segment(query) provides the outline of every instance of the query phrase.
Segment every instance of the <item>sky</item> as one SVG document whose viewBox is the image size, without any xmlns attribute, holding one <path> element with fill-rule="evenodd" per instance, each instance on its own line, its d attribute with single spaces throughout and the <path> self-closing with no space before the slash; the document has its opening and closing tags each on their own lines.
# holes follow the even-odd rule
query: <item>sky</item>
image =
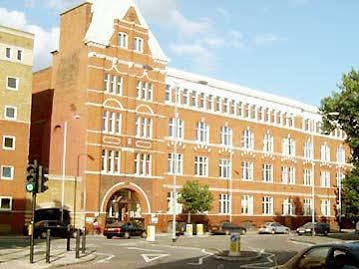
<svg viewBox="0 0 359 269">
<path fill-rule="evenodd" d="M 359 11 L 359 0 L 353 0 L 196 0 L 135 0 L 140 8 L 166 55 L 171 59 L 168 66 L 235 83 L 255 89 L 291 98 L 308 104 L 319 105 L 321 100 L 336 90 L 343 73 L 359 68 L 359 40 L 357 15 Z M 35 50 L 34 71 L 51 65 L 51 56 L 49 52 L 57 48 L 59 32 L 59 15 L 61 11 L 81 1 L 77 0 L 0 0 L 0 24 L 21 29 L 35 33 Z"/>
</svg>

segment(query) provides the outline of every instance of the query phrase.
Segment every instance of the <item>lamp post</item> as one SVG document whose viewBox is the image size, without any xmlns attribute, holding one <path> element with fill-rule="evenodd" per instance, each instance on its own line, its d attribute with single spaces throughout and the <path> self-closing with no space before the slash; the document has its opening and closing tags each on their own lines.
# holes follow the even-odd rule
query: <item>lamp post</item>
<svg viewBox="0 0 359 269">
<path fill-rule="evenodd" d="M 314 145 L 314 139 L 315 123 L 313 119 L 311 122 L 311 139 L 312 157 L 312 197 L 312 224 L 313 228 L 312 233 L 313 237 L 315 234 L 315 168 L 315 164 Z"/>
</svg>

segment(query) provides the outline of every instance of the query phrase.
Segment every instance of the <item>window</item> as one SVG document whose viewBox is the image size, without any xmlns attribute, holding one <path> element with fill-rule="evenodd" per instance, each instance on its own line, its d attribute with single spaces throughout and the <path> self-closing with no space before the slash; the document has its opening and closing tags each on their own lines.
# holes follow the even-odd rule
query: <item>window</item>
<svg viewBox="0 0 359 269">
<path fill-rule="evenodd" d="M 267 132 L 264 137 L 263 144 L 263 151 L 267 153 L 273 153 L 274 149 L 274 140 L 273 135 Z"/>
<path fill-rule="evenodd" d="M 184 123 L 181 119 L 177 118 L 170 118 L 169 121 L 169 130 L 168 128 L 169 137 L 175 139 L 183 139 L 184 137 Z"/>
<path fill-rule="evenodd" d="M 263 181 L 266 182 L 273 182 L 273 165 L 269 164 L 263 164 Z"/>
<path fill-rule="evenodd" d="M 206 123 L 202 122 L 198 122 L 197 124 L 196 133 L 197 136 L 196 139 L 198 143 L 209 143 L 209 127 Z"/>
<path fill-rule="evenodd" d="M 321 187 L 326 188 L 330 188 L 330 172 L 328 171 L 321 171 L 320 174 L 321 183 Z"/>
<path fill-rule="evenodd" d="M 179 197 L 180 197 L 179 193 L 176 192 L 176 199 L 174 199 L 175 196 L 173 192 L 168 192 L 167 195 L 167 212 L 173 214 L 174 212 L 174 206 L 175 208 L 176 214 L 181 214 L 182 212 L 182 204 L 181 204 L 177 202 Z"/>
<path fill-rule="evenodd" d="M 242 146 L 243 149 L 248 150 L 253 150 L 254 148 L 254 134 L 251 130 L 247 129 L 243 131 Z"/>
<path fill-rule="evenodd" d="M 237 116 L 242 117 L 243 115 L 243 106 L 242 102 L 239 102 L 237 105 L 237 113 L 236 111 Z"/>
<path fill-rule="evenodd" d="M 144 43 L 142 38 L 136 37 L 134 39 L 134 51 L 136 52 L 143 53 L 144 49 Z"/>
<path fill-rule="evenodd" d="M 145 100 L 147 101 L 151 101 L 153 96 L 153 84 L 148 82 L 143 82 L 139 81 L 137 82 L 136 93 L 136 98 L 139 99 Z"/>
<path fill-rule="evenodd" d="M 249 215 L 253 215 L 253 196 L 247 195 L 243 195 L 241 201 L 241 210 L 242 214 Z"/>
<path fill-rule="evenodd" d="M 345 163 L 346 159 L 345 161 L 345 150 L 343 146 L 341 144 L 337 149 L 337 162 L 342 164 Z"/>
<path fill-rule="evenodd" d="M 171 86 L 167 84 L 166 86 L 165 93 L 165 100 L 166 102 L 170 102 L 171 100 Z M 137 83 L 137 88 L 141 88 L 140 87 Z M 137 92 L 141 91 L 138 89 L 137 89 Z M 137 93 L 137 97 L 138 95 L 139 97 L 139 93 Z"/>
<path fill-rule="evenodd" d="M 123 78 L 119 76 L 109 75 L 111 74 L 105 74 L 104 79 L 104 89 L 105 93 L 115 95 L 122 95 L 122 92 Z"/>
<path fill-rule="evenodd" d="M 197 107 L 197 95 L 196 91 L 192 91 L 191 94 L 191 106 L 196 107 Z"/>
<path fill-rule="evenodd" d="M 233 115 L 235 114 L 235 101 L 233 100 L 231 100 L 230 105 L 230 114 Z"/>
<path fill-rule="evenodd" d="M 265 122 L 269 122 L 270 120 L 270 110 L 267 108 L 266 107 L 264 114 L 264 120 Z"/>
<path fill-rule="evenodd" d="M 273 197 L 270 197 L 266 196 L 262 198 L 262 213 L 265 215 L 273 215 Z"/>
<path fill-rule="evenodd" d="M 6 150 L 15 150 L 15 144 L 16 138 L 13 136 L 3 136 L 3 149 Z"/>
<path fill-rule="evenodd" d="M 189 93 L 188 89 L 184 89 L 183 92 L 183 103 L 184 105 L 188 105 L 189 103 Z"/>
<path fill-rule="evenodd" d="M 304 169 L 303 172 L 303 178 L 304 178 L 303 182 L 305 186 L 312 186 L 313 173 L 312 169 Z"/>
<path fill-rule="evenodd" d="M 0 197 L 0 211 L 11 211 L 12 209 L 12 197 Z"/>
<path fill-rule="evenodd" d="M 227 126 L 222 126 L 221 129 L 221 145 L 224 146 L 232 146 L 232 129 Z"/>
<path fill-rule="evenodd" d="M 205 94 L 203 93 L 202 92 L 199 96 L 199 108 L 204 108 Z"/>
<path fill-rule="evenodd" d="M 250 108 L 250 115 L 251 119 L 255 119 L 256 117 L 256 106 L 254 105 L 253 104 Z"/>
<path fill-rule="evenodd" d="M 209 95 L 207 98 L 207 110 L 212 110 L 213 108 L 213 95 Z"/>
<path fill-rule="evenodd" d="M 122 32 L 118 34 L 118 46 L 122 48 L 128 48 L 128 35 L 125 33 Z"/>
<path fill-rule="evenodd" d="M 230 195 L 228 194 L 220 194 L 219 199 L 219 213 L 222 214 L 230 214 L 231 210 L 230 201 Z"/>
<path fill-rule="evenodd" d="M 242 179 L 246 181 L 252 181 L 253 179 L 253 168 L 254 166 L 252 162 L 242 162 Z"/>
<path fill-rule="evenodd" d="M 228 106 L 229 106 L 228 102 L 228 98 L 224 98 L 223 103 L 223 111 L 224 113 L 228 113 Z"/>
<path fill-rule="evenodd" d="M 324 162 L 330 162 L 330 150 L 329 146 L 325 143 L 326 144 L 321 145 L 321 161 Z"/>
<path fill-rule="evenodd" d="M 294 211 L 293 200 L 290 198 L 286 198 L 288 199 L 284 199 L 282 206 L 282 215 L 294 215 Z"/>
<path fill-rule="evenodd" d="M 5 110 L 4 117 L 6 120 L 16 120 L 17 118 L 17 108 L 12 106 L 5 106 Z"/>
<path fill-rule="evenodd" d="M 309 198 L 304 198 L 303 212 L 304 216 L 310 216 L 312 214 L 313 206 L 313 200 Z"/>
<path fill-rule="evenodd" d="M 289 137 L 285 138 L 284 137 L 282 144 L 283 142 L 283 154 L 287 156 L 294 157 L 295 157 L 296 151 L 296 145 L 295 140 Z"/>
<path fill-rule="evenodd" d="M 136 137 L 139 138 L 143 138 L 148 139 L 152 138 L 152 119 L 150 118 L 141 117 L 137 117 L 136 124 Z"/>
<path fill-rule="evenodd" d="M 17 50 L 17 59 L 18 61 L 22 61 L 23 57 L 23 51 L 21 50 Z"/>
<path fill-rule="evenodd" d="M 168 153 L 168 173 L 171 174 L 182 175 L 183 173 L 183 155 L 181 154 Z"/>
<path fill-rule="evenodd" d="M 314 151 L 313 148 L 313 144 L 309 139 L 306 143 L 305 141 L 304 148 L 304 158 L 307 160 L 313 160 L 314 155 L 313 152 Z"/>
<path fill-rule="evenodd" d="M 103 114 L 102 129 L 103 133 L 114 134 L 119 135 L 121 134 L 122 124 L 122 117 L 121 113 L 119 113 L 108 111 L 107 110 L 103 112 Z"/>
<path fill-rule="evenodd" d="M 6 48 L 6 57 L 7 59 L 11 59 L 11 53 L 12 55 L 11 51 L 12 52 L 11 49 L 12 48 Z"/>
<path fill-rule="evenodd" d="M 221 98 L 220 97 L 216 97 L 216 101 L 215 108 L 216 112 L 221 112 Z"/>
<path fill-rule="evenodd" d="M 331 214 L 330 213 L 330 200 L 324 199 L 326 200 L 322 200 L 321 203 L 321 214 L 324 216 L 328 216 L 328 218 Z"/>
<path fill-rule="evenodd" d="M 12 90 L 18 90 L 19 82 L 20 81 L 16 78 L 12 77 L 7 77 L 7 89 Z"/>
<path fill-rule="evenodd" d="M 225 179 L 230 179 L 231 177 L 231 164 L 230 160 L 225 159 L 221 159 L 220 161 L 219 159 L 219 177 Z"/>
<path fill-rule="evenodd" d="M 135 172 L 137 176 L 151 176 L 152 169 L 151 165 L 152 161 L 152 159 L 151 155 L 142 153 L 137 153 L 135 156 Z"/>
<path fill-rule="evenodd" d="M 289 167 L 285 166 L 281 168 L 281 175 L 282 183 L 287 184 L 295 184 L 296 178 L 296 172 L 295 167 Z"/>
<path fill-rule="evenodd" d="M 103 149 L 102 152 L 102 173 L 107 174 L 112 174 L 116 175 L 120 174 L 120 153 L 119 151 Z"/>
<path fill-rule="evenodd" d="M 344 184 L 342 184 L 345 177 L 344 173 L 340 172 L 339 171 L 336 175 L 337 185 L 337 187 L 339 187 L 343 185 Z"/>
<path fill-rule="evenodd" d="M 8 180 L 12 180 L 14 176 L 14 167 L 10 166 L 3 165 L 5 166 L 1 166 L 1 179 Z"/>
<path fill-rule="evenodd" d="M 197 156 L 195 158 L 195 175 L 198 176 L 205 177 L 203 176 L 208 176 L 208 159 L 207 157 Z"/>
</svg>

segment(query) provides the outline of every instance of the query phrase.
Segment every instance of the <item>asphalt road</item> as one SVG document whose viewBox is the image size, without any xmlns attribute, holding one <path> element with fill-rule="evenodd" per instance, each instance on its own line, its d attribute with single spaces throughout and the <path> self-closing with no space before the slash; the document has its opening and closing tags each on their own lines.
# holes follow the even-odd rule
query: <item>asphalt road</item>
<svg viewBox="0 0 359 269">
<path fill-rule="evenodd" d="M 213 254 L 219 249 L 229 249 L 229 236 L 210 236 L 198 238 L 196 237 L 191 238 L 181 237 L 176 243 L 172 243 L 170 237 L 161 236 L 157 238 L 157 242 L 151 243 L 139 238 L 123 239 L 113 239 L 109 240 L 103 237 L 88 237 L 87 243 L 89 248 L 97 251 L 97 259 L 89 263 L 69 267 L 72 268 L 100 269 L 113 268 L 135 269 L 139 268 L 162 269 L 219 269 L 246 268 L 268 268 L 277 264 L 283 264 L 300 250 L 308 246 L 307 245 L 290 241 L 290 236 L 286 235 L 268 235 L 248 234 L 242 237 L 242 250 L 252 250 L 262 252 L 262 258 L 254 264 L 224 261 L 216 259 Z"/>
</svg>

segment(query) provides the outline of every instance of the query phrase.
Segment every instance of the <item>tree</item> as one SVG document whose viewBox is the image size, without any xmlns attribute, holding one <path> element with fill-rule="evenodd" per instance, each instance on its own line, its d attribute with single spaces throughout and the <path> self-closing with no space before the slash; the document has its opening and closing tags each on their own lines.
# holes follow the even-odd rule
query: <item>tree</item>
<svg viewBox="0 0 359 269">
<path fill-rule="evenodd" d="M 207 185 L 200 186 L 197 181 L 188 181 L 183 187 L 179 193 L 178 203 L 181 203 L 188 214 L 188 223 L 191 223 L 191 214 L 203 213 L 203 212 L 211 210 L 212 206 L 212 203 L 214 199 L 213 194 L 209 190 L 209 186 Z"/>
<path fill-rule="evenodd" d="M 347 134 L 346 142 L 351 151 L 351 157 L 350 161 L 353 165 L 353 168 L 346 176 L 343 183 L 343 194 L 344 210 L 348 215 L 352 214 L 359 215 L 359 72 L 353 69 L 348 74 L 344 74 L 342 78 L 342 82 L 338 87 L 339 91 L 333 92 L 331 96 L 327 97 L 322 100 L 320 110 L 323 120 L 323 131 L 328 134 L 337 128 L 341 129 Z"/>
</svg>

